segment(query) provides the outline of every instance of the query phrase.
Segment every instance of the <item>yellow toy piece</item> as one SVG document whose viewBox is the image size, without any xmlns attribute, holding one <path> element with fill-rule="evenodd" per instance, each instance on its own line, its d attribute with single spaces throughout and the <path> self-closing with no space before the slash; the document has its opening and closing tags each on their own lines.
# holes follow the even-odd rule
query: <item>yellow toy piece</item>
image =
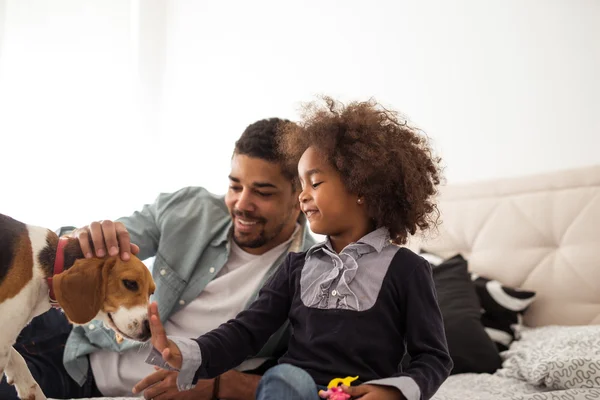
<svg viewBox="0 0 600 400">
<path fill-rule="evenodd" d="M 329 389 L 331 389 L 338 386 L 340 383 L 346 386 L 350 386 L 352 382 L 358 379 L 358 376 L 354 376 L 356 377 L 336 378 L 332 379 L 329 383 L 327 387 Z"/>
</svg>

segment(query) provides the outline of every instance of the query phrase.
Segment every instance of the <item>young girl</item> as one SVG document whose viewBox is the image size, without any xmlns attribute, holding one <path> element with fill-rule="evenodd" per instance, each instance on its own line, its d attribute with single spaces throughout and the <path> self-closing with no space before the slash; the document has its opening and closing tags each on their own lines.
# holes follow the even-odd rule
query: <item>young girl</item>
<svg viewBox="0 0 600 400">
<path fill-rule="evenodd" d="M 200 378 L 211 378 L 239 365 L 245 358 L 258 352 L 270 336 L 289 318 L 293 329 L 287 353 L 262 378 L 256 393 L 257 399 L 318 399 L 318 393 L 335 377 L 358 376 L 358 380 L 345 390 L 350 396 L 365 399 L 429 399 L 448 376 L 452 367 L 429 264 L 419 256 L 401 246 L 414 232 L 435 226 L 436 218 L 434 198 L 440 179 L 438 160 L 433 157 L 424 137 L 399 120 L 396 113 L 383 108 L 373 101 L 349 104 L 347 108 L 326 97 L 324 106 L 313 104 L 307 108 L 301 125 L 289 127 L 282 135 L 281 148 L 292 162 L 297 162 L 302 191 L 298 199 L 313 232 L 326 235 L 327 239 L 304 253 L 291 253 L 281 267 L 267 283 L 252 306 L 227 323 L 197 339 L 167 338 L 161 328 L 155 305 L 150 308 L 153 345 L 160 354 L 150 363 L 179 369 L 178 384 L 182 390 Z M 406 351 L 412 358 L 405 370 L 400 364 Z"/>
</svg>

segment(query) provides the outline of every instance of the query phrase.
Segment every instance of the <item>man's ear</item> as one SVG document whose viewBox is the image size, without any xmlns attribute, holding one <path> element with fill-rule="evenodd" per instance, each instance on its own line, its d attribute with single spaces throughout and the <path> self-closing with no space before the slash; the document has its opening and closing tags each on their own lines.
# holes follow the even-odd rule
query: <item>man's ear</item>
<svg viewBox="0 0 600 400">
<path fill-rule="evenodd" d="M 116 262 L 116 256 L 105 259 L 94 258 L 90 259 L 78 259 L 71 268 L 53 277 L 53 286 L 57 301 L 65 313 L 69 321 L 78 324 L 84 324 L 92 320 L 99 312 L 103 304 L 105 299 L 109 273 Z"/>
</svg>

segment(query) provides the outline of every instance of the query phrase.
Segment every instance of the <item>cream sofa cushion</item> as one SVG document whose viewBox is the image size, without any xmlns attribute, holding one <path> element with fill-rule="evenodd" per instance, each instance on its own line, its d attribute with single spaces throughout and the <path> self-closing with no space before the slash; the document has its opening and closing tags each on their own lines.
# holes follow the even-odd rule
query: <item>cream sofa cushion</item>
<svg viewBox="0 0 600 400">
<path fill-rule="evenodd" d="M 439 202 L 442 223 L 438 232 L 426 238 L 413 239 L 408 246 L 414 249 L 423 248 L 446 258 L 460 252 L 468 260 L 470 270 L 483 276 L 498 280 L 507 285 L 536 291 L 539 295 L 525 315 L 525 325 L 538 326 L 553 324 L 571 325 L 600 323 L 600 165 L 531 176 L 441 187 Z"/>
</svg>

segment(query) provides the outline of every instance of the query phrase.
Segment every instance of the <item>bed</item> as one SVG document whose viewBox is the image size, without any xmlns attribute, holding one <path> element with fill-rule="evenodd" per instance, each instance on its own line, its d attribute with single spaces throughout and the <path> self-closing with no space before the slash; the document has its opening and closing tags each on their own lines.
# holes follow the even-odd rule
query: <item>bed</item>
<svg viewBox="0 0 600 400">
<path fill-rule="evenodd" d="M 428 237 L 413 240 L 408 246 L 426 256 L 432 255 L 439 258 L 432 262 L 435 277 L 437 267 L 460 254 L 468 265 L 468 273 L 473 283 L 483 277 L 484 281 L 476 290 L 480 300 L 478 289 L 506 304 L 516 319 L 510 323 L 511 333 L 502 332 L 498 321 L 483 321 L 484 330 L 497 346 L 501 365 L 494 371 L 453 374 L 435 395 L 434 400 L 483 399 L 489 400 L 504 399 L 542 400 L 549 399 L 600 399 L 600 265 L 600 165 L 538 175 L 443 187 L 440 193 L 439 206 L 442 223 L 438 231 Z M 450 324 L 448 334 L 469 336 Z M 486 368 L 484 359 L 469 368 Z M 482 320 L 488 311 L 481 306 Z M 520 299 L 513 301 L 510 290 Z M 533 298 L 523 301 L 532 292 Z M 442 286 L 440 296 L 446 295 Z"/>
<path fill-rule="evenodd" d="M 563 399 L 575 400 L 600 399 L 600 315 L 600 165 L 523 177 L 442 187 L 439 206 L 442 223 L 437 233 L 411 241 L 407 246 L 427 256 L 438 257 L 432 263 L 442 307 L 454 348 L 469 354 L 458 354 L 456 358 L 458 369 L 442 386 L 435 396 L 434 400 L 489 400 L 512 399 L 530 400 Z M 506 302 L 510 310 L 501 316 L 510 319 L 510 332 L 503 332 L 501 324 L 491 317 L 484 323 L 486 312 L 478 301 L 495 290 L 496 294 L 489 297 Z M 461 289 L 472 290 L 463 296 L 455 290 L 448 290 L 449 282 L 461 282 Z M 467 300 L 477 303 L 476 314 L 463 311 Z M 457 279 L 456 271 L 468 271 L 468 279 Z M 458 299 L 464 302 L 458 305 L 454 304 Z"/>
</svg>

